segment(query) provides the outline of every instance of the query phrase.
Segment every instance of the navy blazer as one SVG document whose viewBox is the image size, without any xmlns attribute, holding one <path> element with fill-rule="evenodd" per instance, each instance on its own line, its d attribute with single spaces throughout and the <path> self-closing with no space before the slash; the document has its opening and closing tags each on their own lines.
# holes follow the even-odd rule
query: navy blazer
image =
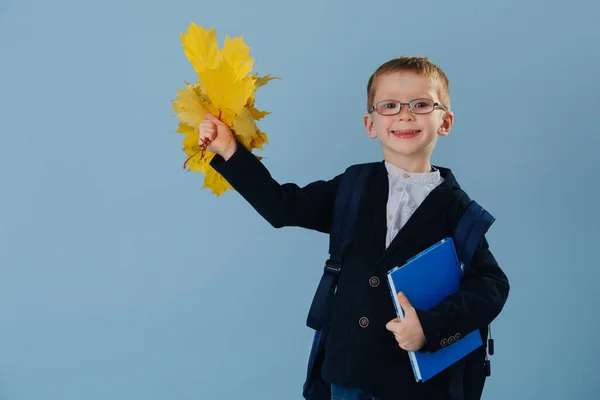
<svg viewBox="0 0 600 400">
<path fill-rule="evenodd" d="M 406 262 L 411 257 L 444 238 L 452 235 L 470 199 L 460 187 L 450 170 L 437 166 L 444 181 L 430 193 L 386 250 L 385 237 L 387 229 L 386 210 L 389 187 L 386 166 L 381 162 L 373 171 L 369 179 L 367 193 L 360 204 L 355 237 L 346 254 L 332 310 L 330 332 L 326 342 L 322 376 L 327 382 L 359 388 L 382 400 L 409 399 L 449 399 L 449 381 L 452 371 L 448 369 L 424 383 L 416 383 L 407 352 L 399 347 L 392 333 L 386 330 L 385 325 L 396 315 L 385 277 L 387 271 Z M 328 181 L 317 181 L 302 187 L 292 183 L 280 184 L 273 179 L 263 164 L 239 143 L 237 152 L 226 162 L 218 155 L 211 162 L 212 167 L 226 179 L 254 209 L 274 227 L 295 226 L 329 233 L 334 201 L 341 174 Z M 416 310 L 426 338 L 426 345 L 421 351 L 435 351 L 479 328 L 486 332 L 486 327 L 501 311 L 508 297 L 509 284 L 506 276 L 498 265 L 484 237 L 475 254 L 471 265 L 464 273 L 460 291 L 448 297 L 439 305 L 428 311 Z"/>
</svg>

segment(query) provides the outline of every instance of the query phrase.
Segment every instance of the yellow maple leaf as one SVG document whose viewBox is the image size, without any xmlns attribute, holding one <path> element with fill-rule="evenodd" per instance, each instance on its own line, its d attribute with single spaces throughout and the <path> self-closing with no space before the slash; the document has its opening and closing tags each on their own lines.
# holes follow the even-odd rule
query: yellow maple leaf
<svg viewBox="0 0 600 400">
<path fill-rule="evenodd" d="M 183 134 L 187 136 L 184 140 L 184 148 L 186 144 L 185 141 L 186 139 L 187 141 L 190 136 L 194 135 L 198 136 L 198 133 L 196 129 L 192 126 L 186 124 L 182 122 L 182 123 L 179 124 L 177 130 L 175 131 Z M 198 141 L 199 140 L 196 140 L 196 145 Z"/>
<path fill-rule="evenodd" d="M 263 148 L 263 144 L 268 143 L 268 139 L 267 135 L 259 130 L 255 133 L 257 134 L 252 138 L 251 145 L 253 148 L 257 148 L 261 149 Z"/>
<path fill-rule="evenodd" d="M 236 140 L 249 150 L 262 147 L 267 141 L 267 135 L 258 129 L 256 122 L 270 113 L 257 110 L 254 106 L 255 96 L 253 91 L 274 79 L 280 79 L 269 75 L 261 77 L 256 74 L 250 75 L 254 64 L 254 59 L 250 57 L 250 47 L 245 44 L 242 36 L 234 38 L 226 36 L 223 48 L 219 50 L 216 38 L 216 31 L 214 27 L 209 30 L 192 23 L 185 34 L 180 35 L 185 54 L 199 77 L 198 82 L 192 84 L 186 83 L 185 89 L 178 89 L 177 97 L 173 102 L 172 108 L 180 122 L 177 131 L 185 136 L 183 140 L 183 149 L 187 157 L 184 167 L 191 171 L 202 172 L 205 178 L 203 187 L 211 189 L 218 196 L 233 187 L 209 165 L 215 154 L 203 150 L 199 143 L 199 125 L 204 119 L 207 112 L 217 116 L 232 129 Z"/>
<path fill-rule="evenodd" d="M 207 188 L 211 189 L 214 194 L 218 196 L 222 194 L 229 189 L 233 189 L 231 185 L 219 174 L 215 172 L 216 173 L 209 173 L 205 174 L 203 188 Z"/>
<path fill-rule="evenodd" d="M 248 75 L 252 71 L 254 59 L 250 57 L 250 47 L 246 45 L 242 36 L 232 39 L 226 34 L 224 45 L 221 51 L 222 55 L 233 68 L 235 71 L 238 78 L 241 78 Z"/>
<path fill-rule="evenodd" d="M 199 93 L 195 90 L 193 85 L 187 84 L 185 89 L 178 89 L 178 95 L 177 99 L 173 101 L 173 105 L 172 110 L 176 112 L 176 117 L 182 122 L 191 126 L 198 126 L 204 120 L 204 116 L 207 112 L 211 112 L 211 104 L 203 100 Z"/>
<path fill-rule="evenodd" d="M 254 87 L 255 90 L 267 84 L 269 81 L 274 80 L 279 80 L 279 78 L 277 77 L 271 77 L 271 75 L 267 75 L 263 77 L 259 77 L 258 74 L 253 74 L 251 77 L 255 80 Z M 254 106 L 255 98 L 255 97 L 254 93 L 252 93 L 248 100 L 247 105 L 250 108 Z"/>
<path fill-rule="evenodd" d="M 269 81 L 274 80 L 279 80 L 279 78 L 277 77 L 271 77 L 271 75 L 270 74 L 262 77 L 258 77 L 258 74 L 255 74 L 252 76 L 255 80 L 255 89 L 257 89 L 267 84 Z"/>
<path fill-rule="evenodd" d="M 237 113 L 236 118 L 233 123 L 233 129 L 236 134 L 242 136 L 251 138 L 255 133 L 258 129 L 256 124 L 251 110 L 246 107 L 244 107 Z"/>
<path fill-rule="evenodd" d="M 232 66 L 224 59 L 219 65 L 219 69 L 206 69 L 199 74 L 199 78 L 203 83 L 206 93 L 216 108 L 220 110 L 230 110 L 236 114 L 246 103 L 253 90 L 254 84 L 254 80 L 248 76 L 237 79 L 236 73 Z"/>
<path fill-rule="evenodd" d="M 259 120 L 270 114 L 270 112 L 264 111 L 260 111 L 253 107 L 249 109 L 252 115 L 255 120 Z"/>
<path fill-rule="evenodd" d="M 187 34 L 180 35 L 185 54 L 199 76 L 200 72 L 208 68 L 213 69 L 217 67 L 222 58 L 218 48 L 216 37 L 216 31 L 214 26 L 209 30 L 193 23 L 189 25 Z"/>
<path fill-rule="evenodd" d="M 206 93 L 216 108 L 221 110 L 228 109 L 235 113 L 241 109 L 252 92 L 254 85 L 254 79 L 246 75 L 252 70 L 254 60 L 250 58 L 250 48 L 246 46 L 242 38 L 226 39 L 224 48 L 220 52 L 216 38 L 216 31 L 214 27 L 208 30 L 193 23 L 188 28 L 188 34 L 180 34 L 185 54 L 195 70 Z"/>
<path fill-rule="evenodd" d="M 206 95 L 205 89 L 199 82 L 193 86 L 195 91 L 198 95 L 200 103 L 205 110 L 214 115 L 219 117 L 222 122 L 226 123 L 229 127 L 233 127 L 233 122 L 236 117 L 236 113 L 229 109 L 218 109 L 212 102 L 207 94 Z M 203 114 L 200 116 L 203 121 L 206 115 Z"/>
<path fill-rule="evenodd" d="M 236 140 L 240 143 L 245 147 L 251 151 L 252 149 L 251 142 L 252 144 L 252 137 L 237 135 L 235 135 Z"/>
<path fill-rule="evenodd" d="M 200 157 L 201 152 L 201 148 L 199 145 L 199 134 L 197 129 L 185 124 L 181 123 L 176 131 L 185 135 L 183 142 L 183 150 L 188 158 L 185 164 L 189 171 L 204 171 L 205 169 L 204 164 L 203 166 L 204 159 Z"/>
</svg>

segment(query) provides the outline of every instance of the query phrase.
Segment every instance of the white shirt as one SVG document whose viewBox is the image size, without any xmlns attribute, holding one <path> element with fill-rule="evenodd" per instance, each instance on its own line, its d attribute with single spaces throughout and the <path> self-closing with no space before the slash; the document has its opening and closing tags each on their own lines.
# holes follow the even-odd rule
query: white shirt
<svg viewBox="0 0 600 400">
<path fill-rule="evenodd" d="M 436 188 L 443 180 L 438 169 L 431 172 L 425 173 L 410 173 L 385 161 L 385 165 L 388 173 L 389 191 L 387 206 L 387 222 L 386 249 L 390 244 L 398 233 L 432 190 Z"/>
</svg>

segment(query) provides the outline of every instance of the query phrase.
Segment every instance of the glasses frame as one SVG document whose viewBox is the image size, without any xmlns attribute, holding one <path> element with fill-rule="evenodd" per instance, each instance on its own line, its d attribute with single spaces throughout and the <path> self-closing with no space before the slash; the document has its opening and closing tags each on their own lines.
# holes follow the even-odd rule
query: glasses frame
<svg viewBox="0 0 600 400">
<path fill-rule="evenodd" d="M 420 100 L 434 101 L 432 99 L 424 98 L 418 98 L 405 103 L 401 102 L 397 100 L 387 99 L 389 100 L 382 100 L 373 105 L 368 111 L 369 114 L 372 114 L 375 110 L 379 115 L 386 116 L 391 116 L 396 115 L 402 112 L 404 104 L 408 106 L 409 110 L 412 114 L 420 115 L 432 113 L 437 107 L 442 110 L 446 112 L 446 108 L 438 102 L 433 102 L 433 107 L 431 111 L 425 112 L 414 112 L 413 109 L 414 104 Z M 382 114 L 377 111 L 377 106 L 384 102 L 390 102 L 398 104 L 400 106 L 397 112 L 390 114 Z"/>
</svg>

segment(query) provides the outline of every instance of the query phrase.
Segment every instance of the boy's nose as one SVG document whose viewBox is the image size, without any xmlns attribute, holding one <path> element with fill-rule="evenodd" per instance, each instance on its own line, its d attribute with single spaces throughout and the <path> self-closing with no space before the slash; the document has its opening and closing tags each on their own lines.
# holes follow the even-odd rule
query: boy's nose
<svg viewBox="0 0 600 400">
<path fill-rule="evenodd" d="M 410 120 L 414 119 L 414 116 L 410 110 L 408 105 L 404 104 L 403 104 L 401 109 L 397 116 L 399 120 Z"/>
</svg>

